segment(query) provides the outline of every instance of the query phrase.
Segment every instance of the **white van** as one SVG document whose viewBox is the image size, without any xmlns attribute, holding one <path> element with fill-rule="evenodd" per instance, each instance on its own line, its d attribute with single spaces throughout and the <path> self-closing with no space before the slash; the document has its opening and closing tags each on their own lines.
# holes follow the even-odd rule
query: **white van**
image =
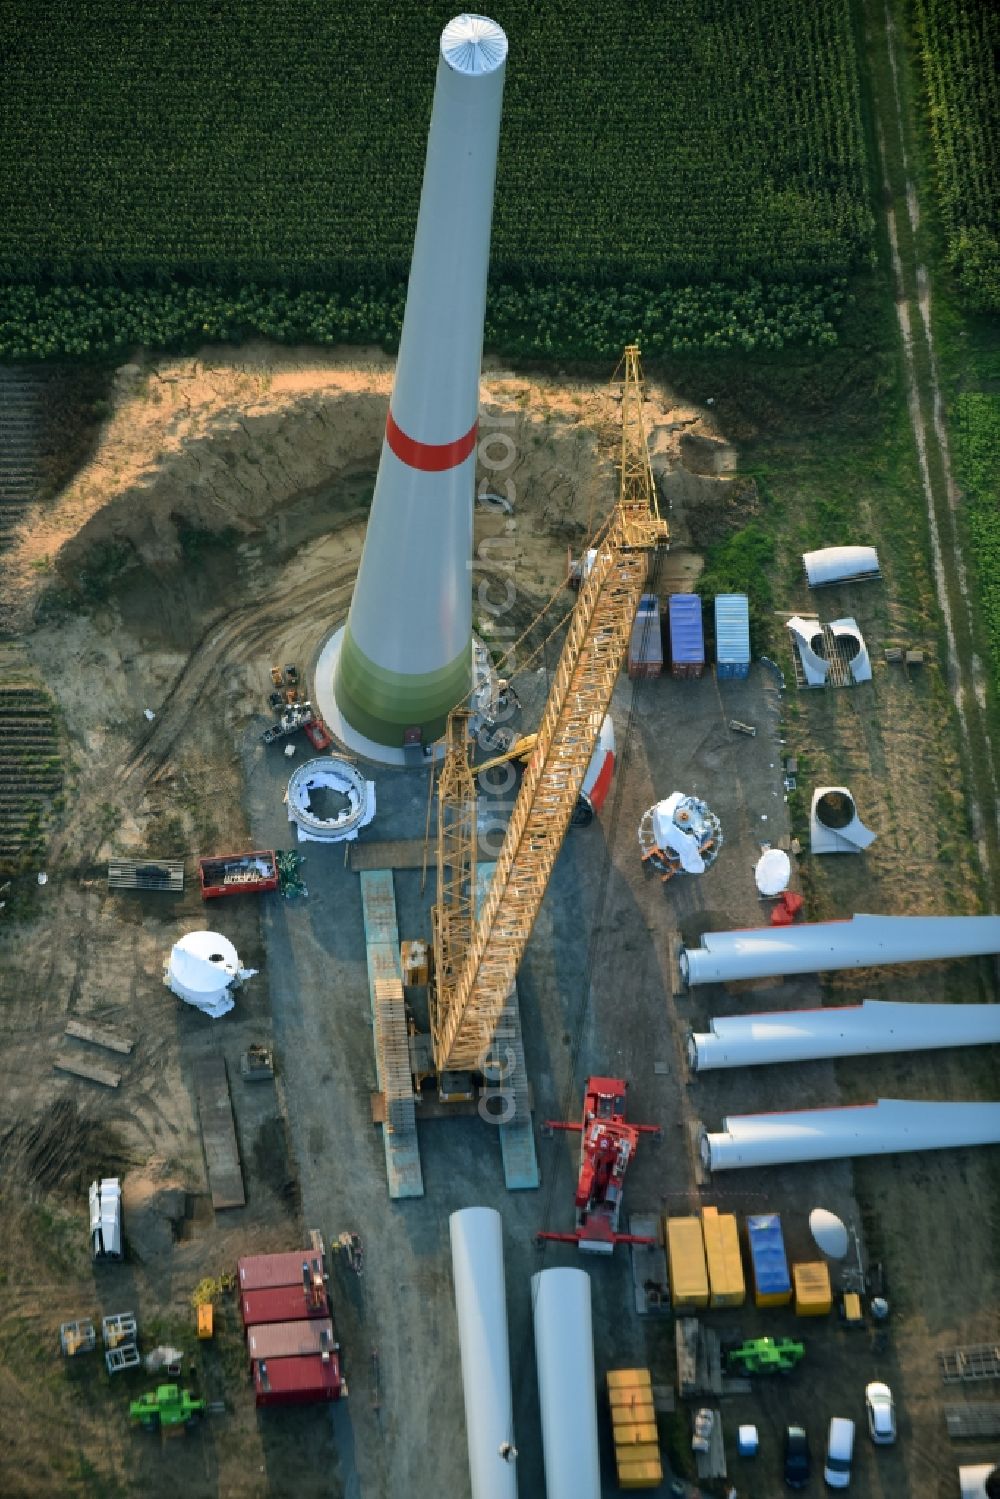
<svg viewBox="0 0 1000 1499">
<path fill-rule="evenodd" d="M 830 1422 L 824 1471 L 824 1480 L 828 1487 L 838 1489 L 845 1489 L 850 1485 L 851 1467 L 855 1434 L 855 1424 L 853 1420 L 835 1416 Z"/>
</svg>

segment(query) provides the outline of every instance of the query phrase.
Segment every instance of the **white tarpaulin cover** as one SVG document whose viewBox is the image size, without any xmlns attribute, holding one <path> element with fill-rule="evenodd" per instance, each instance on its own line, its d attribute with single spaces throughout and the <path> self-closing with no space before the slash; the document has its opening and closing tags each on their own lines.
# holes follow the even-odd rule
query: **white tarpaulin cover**
<svg viewBox="0 0 1000 1499">
<path fill-rule="evenodd" d="M 821 1251 L 830 1259 L 842 1259 L 847 1253 L 849 1242 L 847 1229 L 841 1219 L 827 1209 L 817 1207 L 809 1214 L 809 1228 L 814 1240 Z"/>
<path fill-rule="evenodd" d="M 245 970 L 241 968 L 237 952 L 232 943 L 221 934 L 202 930 L 186 934 L 173 946 L 163 980 L 174 994 L 213 1018 L 223 1015 L 235 1007 L 234 992 L 242 982 L 253 976 L 256 970 Z"/>
<path fill-rule="evenodd" d="M 359 831 L 374 819 L 376 807 L 375 783 L 366 780 L 350 762 L 333 755 L 308 761 L 296 770 L 289 781 L 287 799 L 289 821 L 295 825 L 299 841 L 335 842 L 356 840 Z M 324 805 L 338 800 L 343 804 L 338 808 Z"/>
<path fill-rule="evenodd" d="M 876 548 L 866 546 L 844 546 L 821 549 L 803 554 L 803 561 L 809 586 L 813 588 L 837 583 L 881 577 Z"/>
<path fill-rule="evenodd" d="M 784 851 L 772 848 L 765 850 L 758 861 L 755 870 L 755 880 L 759 893 L 764 896 L 775 896 L 781 894 L 787 887 L 791 873 L 790 859 Z"/>
</svg>

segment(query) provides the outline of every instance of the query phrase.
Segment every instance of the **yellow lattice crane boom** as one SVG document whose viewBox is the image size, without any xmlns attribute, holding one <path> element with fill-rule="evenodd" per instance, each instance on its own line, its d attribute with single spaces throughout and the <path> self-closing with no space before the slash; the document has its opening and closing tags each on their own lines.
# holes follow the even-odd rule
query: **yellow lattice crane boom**
<svg viewBox="0 0 1000 1499">
<path fill-rule="evenodd" d="M 624 659 L 652 552 L 668 543 L 669 529 L 658 509 L 642 413 L 643 389 L 638 346 L 625 349 L 622 373 L 622 424 L 619 499 L 595 538 L 554 679 L 490 886 L 477 921 L 475 910 L 475 785 L 468 761 L 468 713 L 461 709 L 451 715 L 438 793 L 437 898 L 432 914 L 436 974 L 430 1014 L 436 1071 L 480 1071 L 512 986 L 570 820 Z"/>
</svg>

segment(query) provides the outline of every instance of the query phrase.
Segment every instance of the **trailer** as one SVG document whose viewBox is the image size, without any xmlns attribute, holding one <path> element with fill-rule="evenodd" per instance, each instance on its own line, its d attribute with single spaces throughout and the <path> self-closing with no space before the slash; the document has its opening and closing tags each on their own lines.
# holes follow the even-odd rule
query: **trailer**
<svg viewBox="0 0 1000 1499">
<path fill-rule="evenodd" d="M 204 900 L 247 893 L 259 894 L 275 890 L 280 886 L 275 850 L 258 850 L 240 854 L 223 854 L 200 859 L 198 864 L 201 893 Z"/>
</svg>

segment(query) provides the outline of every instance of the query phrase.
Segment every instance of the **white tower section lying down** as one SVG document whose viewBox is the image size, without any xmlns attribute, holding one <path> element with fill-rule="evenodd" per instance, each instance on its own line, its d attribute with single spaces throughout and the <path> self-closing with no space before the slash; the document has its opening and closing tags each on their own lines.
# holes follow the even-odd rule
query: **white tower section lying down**
<svg viewBox="0 0 1000 1499">
<path fill-rule="evenodd" d="M 773 976 L 1000 953 L 1000 915 L 951 917 L 855 915 L 850 920 L 803 924 L 785 928 L 755 928 L 725 932 L 705 932 L 699 949 L 683 948 L 679 956 L 680 977 L 690 986 Z"/>
<path fill-rule="evenodd" d="M 449 1218 L 452 1260 L 466 1418 L 472 1499 L 517 1499 L 515 1462 L 506 1460 L 501 1449 L 505 1443 L 514 1444 L 501 1217 L 493 1209 L 478 1207 L 455 1212 Z"/>
<path fill-rule="evenodd" d="M 1000 1005 L 898 1003 L 867 1000 L 860 1005 L 807 1010 L 759 1013 L 711 1019 L 709 1033 L 690 1033 L 687 1052 L 692 1070 L 699 1071 L 837 1057 L 1000 1043 Z"/>
<path fill-rule="evenodd" d="M 469 695 L 473 678 L 471 619 L 473 514 L 479 392 L 492 212 L 507 42 L 503 29 L 485 17 L 463 14 L 450 21 L 442 35 L 419 213 L 394 385 L 364 548 L 346 628 L 322 654 L 317 671 L 316 696 L 334 732 L 350 748 L 386 763 L 401 762 L 405 730 L 419 726 L 425 744 L 441 736 L 448 711 Z"/>
<path fill-rule="evenodd" d="M 537 1373 L 547 1499 L 601 1499 L 590 1288 L 589 1274 L 577 1268 L 557 1268 L 540 1272 L 531 1277 Z"/>
<path fill-rule="evenodd" d="M 712 1171 L 1000 1143 L 1000 1103 L 913 1102 L 898 1100 L 881 1100 L 869 1105 L 823 1108 L 802 1111 L 725 1117 L 721 1134 L 702 1133 L 701 1154 L 706 1167 Z"/>
</svg>

